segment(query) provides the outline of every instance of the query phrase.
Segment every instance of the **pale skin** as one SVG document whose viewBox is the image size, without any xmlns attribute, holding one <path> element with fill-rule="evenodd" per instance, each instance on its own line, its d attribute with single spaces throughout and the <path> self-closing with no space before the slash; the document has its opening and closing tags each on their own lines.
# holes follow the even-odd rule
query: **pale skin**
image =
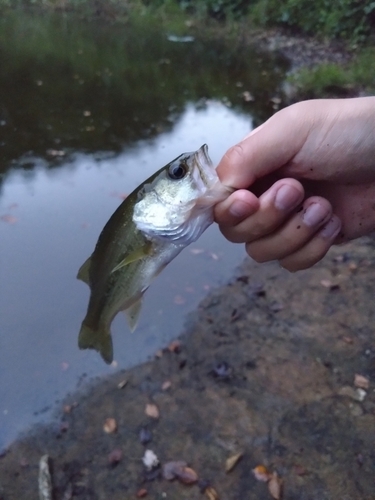
<svg viewBox="0 0 375 500">
<path fill-rule="evenodd" d="M 344 242 L 370 233 L 375 230 L 375 96 L 350 99 L 336 99 L 304 101 L 283 109 L 227 151 L 216 169 L 223 184 L 235 190 L 229 197 L 215 207 L 215 217 L 224 236 L 233 242 L 246 244 L 247 253 L 258 262 L 276 260 L 289 271 L 297 271 L 311 267 L 322 258 L 333 244 Z"/>
</svg>

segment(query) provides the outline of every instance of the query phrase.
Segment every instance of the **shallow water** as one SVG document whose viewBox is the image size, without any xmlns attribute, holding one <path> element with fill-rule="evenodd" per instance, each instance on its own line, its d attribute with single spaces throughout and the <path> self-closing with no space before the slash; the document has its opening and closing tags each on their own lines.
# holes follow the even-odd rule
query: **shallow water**
<svg viewBox="0 0 375 500">
<path fill-rule="evenodd" d="M 102 375 L 142 362 L 180 333 L 186 312 L 193 309 L 210 288 L 226 279 L 244 255 L 243 247 L 226 243 L 216 227 L 211 227 L 198 242 L 183 252 L 161 275 L 146 294 L 139 326 L 135 334 L 130 334 L 123 315 L 118 315 L 113 324 L 115 363 L 108 368 L 96 352 L 78 350 L 77 335 L 86 310 L 89 292 L 87 287 L 75 278 L 78 268 L 91 252 L 102 227 L 124 196 L 157 169 L 178 155 L 207 143 L 212 159 L 217 162 L 225 150 L 273 112 L 272 97 L 278 97 L 285 66 L 283 61 L 216 42 L 173 43 L 156 26 L 119 26 L 85 22 L 65 16 L 47 16 L 18 13 L 2 17 L 0 24 L 0 375 L 0 450 L 32 423 L 47 418 L 55 402 L 87 378 Z M 250 93 L 254 100 L 244 100 L 243 92 Z"/>
</svg>

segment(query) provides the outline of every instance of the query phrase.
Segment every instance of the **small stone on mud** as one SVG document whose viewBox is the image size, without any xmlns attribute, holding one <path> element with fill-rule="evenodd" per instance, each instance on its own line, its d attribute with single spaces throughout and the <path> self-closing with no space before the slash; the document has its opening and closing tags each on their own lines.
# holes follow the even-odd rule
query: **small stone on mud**
<svg viewBox="0 0 375 500">
<path fill-rule="evenodd" d="M 188 467 L 186 462 L 182 461 L 171 461 L 164 464 L 163 469 L 163 476 L 165 480 L 172 481 L 173 479 L 177 479 L 184 484 L 195 484 L 198 480 L 198 476 L 196 472 L 192 468 Z"/>
<path fill-rule="evenodd" d="M 150 471 L 155 468 L 159 465 L 159 460 L 155 453 L 151 450 L 147 449 L 142 459 L 144 465 L 148 471 Z"/>
<path fill-rule="evenodd" d="M 358 395 L 357 397 L 356 391 L 353 387 L 349 386 L 344 386 L 340 388 L 338 392 L 338 395 L 351 398 L 352 399 L 356 401 L 358 400 Z"/>
<path fill-rule="evenodd" d="M 172 461 L 165 463 L 163 466 L 163 478 L 169 481 L 171 481 L 177 477 L 177 476 L 180 472 L 182 468 L 187 466 L 187 463 L 184 461 Z"/>
<path fill-rule="evenodd" d="M 113 418 L 107 418 L 104 423 L 103 428 L 104 432 L 109 433 L 107 434 L 114 433 L 117 431 L 117 423 L 115 419 Z"/>
<path fill-rule="evenodd" d="M 225 361 L 220 363 L 219 363 L 214 367 L 213 372 L 212 370 L 214 376 L 221 379 L 227 379 L 231 377 L 233 371 L 231 366 L 226 362 Z"/>
<path fill-rule="evenodd" d="M 150 417 L 156 419 L 158 419 L 160 415 L 160 413 L 158 407 L 154 404 L 148 403 L 150 404 L 146 404 L 145 410 L 145 414 Z"/>
<path fill-rule="evenodd" d="M 146 444 L 152 441 L 152 434 L 150 430 L 144 427 L 140 429 L 139 434 L 139 439 L 142 444 Z"/>
</svg>

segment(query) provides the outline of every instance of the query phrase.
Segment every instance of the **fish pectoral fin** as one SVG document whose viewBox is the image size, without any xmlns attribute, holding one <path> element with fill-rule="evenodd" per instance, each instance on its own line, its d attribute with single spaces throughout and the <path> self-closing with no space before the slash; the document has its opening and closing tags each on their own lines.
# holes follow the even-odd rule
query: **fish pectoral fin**
<svg viewBox="0 0 375 500">
<path fill-rule="evenodd" d="M 143 258 L 150 255 L 152 250 L 152 243 L 150 242 L 146 242 L 142 247 L 138 248 L 129 254 L 121 261 L 117 264 L 111 272 L 112 273 L 117 271 L 123 267 L 126 266 Z"/>
<path fill-rule="evenodd" d="M 100 330 L 100 329 L 95 330 L 95 329 L 90 327 L 83 322 L 79 334 L 78 341 L 78 345 L 80 349 L 94 349 L 100 353 L 104 361 L 109 365 L 113 360 L 113 348 L 111 335 L 109 329 Z"/>
<path fill-rule="evenodd" d="M 78 279 L 89 285 L 89 274 L 91 263 L 91 255 L 82 265 L 79 270 L 77 275 L 77 279 Z"/>
<path fill-rule="evenodd" d="M 132 333 L 135 330 L 138 322 L 141 309 L 142 305 L 142 297 L 140 297 L 137 301 L 124 311 L 125 314 L 128 322 L 129 327 Z"/>
</svg>

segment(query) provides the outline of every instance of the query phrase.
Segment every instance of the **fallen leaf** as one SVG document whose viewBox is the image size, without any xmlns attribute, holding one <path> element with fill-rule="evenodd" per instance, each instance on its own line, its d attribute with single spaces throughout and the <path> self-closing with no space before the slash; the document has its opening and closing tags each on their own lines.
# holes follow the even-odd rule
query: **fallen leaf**
<svg viewBox="0 0 375 500">
<path fill-rule="evenodd" d="M 117 423 L 115 419 L 113 418 L 107 418 L 104 423 L 103 428 L 104 432 L 109 433 L 107 434 L 114 433 L 117 431 Z"/>
<path fill-rule="evenodd" d="M 226 460 L 225 466 L 225 470 L 227 473 L 231 471 L 236 465 L 242 457 L 243 456 L 243 452 L 240 452 L 230 457 Z"/>
<path fill-rule="evenodd" d="M 204 492 L 208 499 L 211 500 L 219 500 L 219 496 L 218 494 L 214 488 L 209 486 L 209 487 L 206 488 Z"/>
<path fill-rule="evenodd" d="M 219 257 L 216 253 L 210 252 L 210 255 L 213 260 L 219 260 Z"/>
<path fill-rule="evenodd" d="M 9 214 L 5 214 L 0 217 L 1 220 L 9 224 L 14 224 L 18 222 L 18 219 L 16 217 Z"/>
<path fill-rule="evenodd" d="M 367 390 L 369 387 L 369 379 L 359 374 L 355 374 L 354 381 L 354 385 L 359 388 Z"/>
<path fill-rule="evenodd" d="M 161 387 L 163 391 L 164 391 L 168 390 L 171 386 L 172 385 L 171 381 L 168 380 L 164 382 Z"/>
<path fill-rule="evenodd" d="M 198 480 L 198 476 L 196 472 L 191 468 L 187 466 L 186 462 L 182 461 L 172 461 L 164 464 L 163 469 L 163 476 L 165 480 L 171 481 L 176 478 L 180 481 L 185 484 L 195 484 Z"/>
<path fill-rule="evenodd" d="M 252 471 L 255 477 L 258 481 L 266 482 L 270 480 L 271 475 L 270 473 L 264 465 L 257 465 Z"/>
<path fill-rule="evenodd" d="M 268 483 L 268 488 L 269 492 L 274 500 L 280 500 L 282 497 L 282 479 L 278 476 L 277 472 L 273 472 L 271 477 Z"/>
<path fill-rule="evenodd" d="M 148 492 L 145 488 L 143 488 L 139 490 L 136 495 L 138 499 L 139 498 L 143 498 L 147 496 Z"/>
<path fill-rule="evenodd" d="M 149 404 L 146 404 L 145 412 L 147 416 L 152 417 L 150 418 L 158 419 L 160 415 L 160 413 L 158 407 L 154 404 Z"/>
<path fill-rule="evenodd" d="M 197 482 L 198 481 L 198 477 L 197 473 L 191 468 L 189 467 L 183 467 L 177 477 L 182 483 L 187 484 L 193 484 Z"/>
<path fill-rule="evenodd" d="M 125 379 L 123 380 L 117 385 L 118 389 L 123 389 L 128 383 L 128 379 Z"/>
</svg>

